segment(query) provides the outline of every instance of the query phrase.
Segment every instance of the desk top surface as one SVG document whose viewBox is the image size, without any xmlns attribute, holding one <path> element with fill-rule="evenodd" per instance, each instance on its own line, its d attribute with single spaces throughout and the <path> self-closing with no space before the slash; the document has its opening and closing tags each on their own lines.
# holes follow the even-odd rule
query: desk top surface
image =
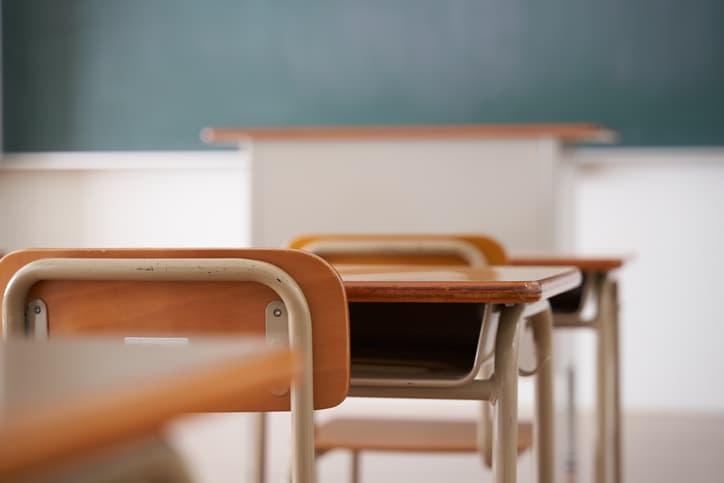
<svg viewBox="0 0 724 483">
<path fill-rule="evenodd" d="M 427 266 L 335 265 L 342 278 L 350 302 L 464 302 L 487 303 L 519 303 L 536 302 L 575 288 L 581 281 L 580 271 L 574 267 L 559 267 L 495 266 L 476 268 L 457 266 L 433 267 Z"/>
<path fill-rule="evenodd" d="M 237 339 L 193 342 L 189 344 L 124 344 L 119 341 L 56 338 L 50 341 L 13 340 L 0 344 L 0 476 L 0 480 L 25 471 L 41 469 L 97 448 L 154 433 L 170 420 L 185 413 L 222 409 L 238 401 L 289 383 L 295 371 L 294 358 L 287 348 L 271 348 L 262 340 Z"/>
<path fill-rule="evenodd" d="M 268 127 L 206 127 L 201 133 L 202 140 L 208 143 L 238 143 L 250 140 L 259 141 L 365 140 L 416 139 L 461 139 L 466 138 L 489 139 L 533 139 L 546 137 L 559 139 L 566 142 L 610 142 L 615 139 L 615 132 L 596 124 L 584 123 L 572 123 L 568 124 L 483 124 L 455 125 L 363 126 Z"/>
<path fill-rule="evenodd" d="M 510 257 L 508 264 L 518 266 L 534 266 L 538 265 L 553 266 L 572 266 L 578 268 L 583 271 L 593 271 L 608 272 L 622 267 L 629 257 L 599 256 L 537 255 L 516 255 Z"/>
</svg>

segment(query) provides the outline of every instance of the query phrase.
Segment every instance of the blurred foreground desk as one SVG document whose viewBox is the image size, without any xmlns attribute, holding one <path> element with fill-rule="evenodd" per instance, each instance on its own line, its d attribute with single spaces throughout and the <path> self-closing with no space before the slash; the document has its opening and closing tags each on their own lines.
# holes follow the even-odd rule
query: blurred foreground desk
<svg viewBox="0 0 724 483">
<path fill-rule="evenodd" d="M 571 267 L 434 267 L 337 265 L 336 268 L 342 277 L 350 304 L 351 364 L 350 396 L 379 397 L 458 399 L 491 401 L 495 409 L 492 461 L 496 482 L 516 482 L 518 423 L 518 332 L 523 318 L 528 318 L 533 331 L 537 354 L 536 381 L 536 428 L 534 445 L 537 456 L 540 483 L 553 483 L 554 469 L 551 341 L 552 321 L 547 300 L 576 287 L 581 281 L 580 271 Z M 486 356 L 485 329 L 495 322 L 498 326 L 494 341 L 494 368 L 492 376 L 485 380 L 476 379 Z M 472 309 L 470 318 L 479 325 L 474 336 L 462 331 L 464 314 L 459 310 Z M 435 317 L 428 319 L 433 324 L 432 339 L 424 343 L 424 321 L 430 313 Z M 463 348 L 472 353 L 460 360 Z"/>
<path fill-rule="evenodd" d="M 195 339 L 193 343 L 164 345 L 155 344 L 129 345 L 116 341 L 61 339 L 47 341 L 10 340 L 1 344 L 2 375 L 0 403 L 0 481 L 14 481 L 18 478 L 55 469 L 63 464 L 94 455 L 100 450 L 155 435 L 169 421 L 185 413 L 231 409 L 239 401 L 247 401 L 289 384 L 295 372 L 294 358 L 288 348 L 272 348 L 260 339 L 228 339 L 210 342 Z"/>
<path fill-rule="evenodd" d="M 277 128 L 207 128 L 201 134 L 208 143 L 238 145 L 251 160 L 250 187 L 252 194 L 252 246 L 281 246 L 300 233 L 389 232 L 429 233 L 450 232 L 493 233 L 511 250 L 548 252 L 572 249 L 573 211 L 574 166 L 564 159 L 564 147 L 572 143 L 609 142 L 615 138 L 613 132 L 594 124 L 387 126 L 356 126 Z"/>
</svg>

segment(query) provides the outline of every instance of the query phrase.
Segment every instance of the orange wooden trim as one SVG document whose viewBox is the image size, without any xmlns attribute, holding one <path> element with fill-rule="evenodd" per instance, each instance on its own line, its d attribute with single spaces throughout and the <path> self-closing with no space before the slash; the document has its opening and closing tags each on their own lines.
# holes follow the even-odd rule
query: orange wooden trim
<svg viewBox="0 0 724 483">
<path fill-rule="evenodd" d="M 528 285 L 502 282 L 482 284 L 470 282 L 460 282 L 450 286 L 437 283 L 411 282 L 402 284 L 398 282 L 346 282 L 345 286 L 349 302 L 442 302 L 499 303 L 535 302 L 541 299 L 542 291 L 539 285 L 534 283 Z"/>
<path fill-rule="evenodd" d="M 620 268 L 624 265 L 626 258 L 608 257 L 588 257 L 566 256 L 514 256 L 508 260 L 510 265 L 525 266 L 573 266 L 585 271 L 595 271 L 606 272 Z"/>
<path fill-rule="evenodd" d="M 201 139 L 207 143 L 233 144 L 250 140 L 259 141 L 367 140 L 408 139 L 453 139 L 476 138 L 500 139 L 554 138 L 567 142 L 614 142 L 616 138 L 615 132 L 602 126 L 591 123 L 572 123 L 568 124 L 488 124 L 453 125 L 347 126 L 272 127 L 209 127 L 201 130 Z"/>
</svg>

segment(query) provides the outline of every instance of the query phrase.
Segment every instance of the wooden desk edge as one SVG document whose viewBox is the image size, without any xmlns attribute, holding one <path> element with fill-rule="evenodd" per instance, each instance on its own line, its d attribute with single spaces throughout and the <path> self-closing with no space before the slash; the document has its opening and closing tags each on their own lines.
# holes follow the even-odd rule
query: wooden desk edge
<svg viewBox="0 0 724 483">
<path fill-rule="evenodd" d="M 51 467 L 61 461 L 91 452 L 100 444 L 114 444 L 158 431 L 169 420 L 183 414 L 225 408 L 233 400 L 246 396 L 250 398 L 259 391 L 268 391 L 291 380 L 297 373 L 296 356 L 290 351 L 276 350 L 258 355 L 234 357 L 214 363 L 176 378 L 159 381 L 149 389 L 148 381 L 132 389 L 126 396 L 118 397 L 118 390 L 98 395 L 94 393 L 82 402 L 24 415 L 4 425 L 0 430 L 0 478 L 9 478 Z"/>
<path fill-rule="evenodd" d="M 610 143 L 617 141 L 617 133 L 600 125 L 591 123 L 571 123 L 567 124 L 499 124 L 439 125 L 421 125 L 335 126 L 263 127 L 206 127 L 201 132 L 201 139 L 207 143 L 230 144 L 252 141 L 307 141 L 417 139 L 453 139 L 476 138 L 497 139 L 556 138 L 568 143 L 583 143 L 587 142 Z"/>
<path fill-rule="evenodd" d="M 455 282 L 447 287 L 441 287 L 439 283 L 412 281 L 408 282 L 390 281 L 371 282 L 367 281 L 343 281 L 349 302 L 418 302 L 422 303 L 433 302 L 478 303 L 525 303 L 541 301 L 579 286 L 582 279 L 581 273 L 576 267 L 569 267 L 571 270 L 563 271 L 551 277 L 534 281 L 511 282 L 507 281 L 499 282 Z M 484 287 L 484 293 L 480 293 Z"/>
<path fill-rule="evenodd" d="M 572 266 L 584 271 L 595 271 L 608 272 L 622 267 L 626 263 L 627 257 L 586 257 L 566 256 L 526 255 L 510 257 L 508 261 L 510 265 L 517 266 Z"/>
</svg>

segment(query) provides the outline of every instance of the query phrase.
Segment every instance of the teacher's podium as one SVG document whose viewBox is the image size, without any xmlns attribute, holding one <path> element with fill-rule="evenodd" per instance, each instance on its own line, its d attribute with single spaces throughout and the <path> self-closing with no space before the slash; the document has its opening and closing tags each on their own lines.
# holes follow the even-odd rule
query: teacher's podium
<svg viewBox="0 0 724 483">
<path fill-rule="evenodd" d="M 565 147 L 571 144 L 613 141 L 615 134 L 595 124 L 536 124 L 519 125 L 373 126 L 261 128 L 206 128 L 201 137 L 209 143 L 238 145 L 249 157 L 252 200 L 252 243 L 256 246 L 281 246 L 298 233 L 311 232 L 359 233 L 370 232 L 492 232 L 510 249 L 517 252 L 570 250 L 573 219 L 572 205 L 574 168 L 565 158 Z"/>
</svg>

